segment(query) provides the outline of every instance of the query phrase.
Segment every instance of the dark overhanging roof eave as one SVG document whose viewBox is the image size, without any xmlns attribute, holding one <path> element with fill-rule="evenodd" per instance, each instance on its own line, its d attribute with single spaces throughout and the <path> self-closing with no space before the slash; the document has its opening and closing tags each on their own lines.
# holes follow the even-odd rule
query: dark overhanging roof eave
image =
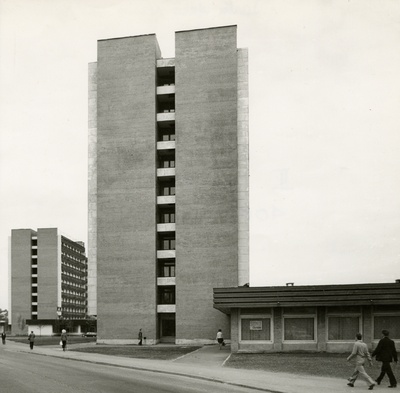
<svg viewBox="0 0 400 393">
<path fill-rule="evenodd" d="M 223 307 L 215 305 L 213 307 L 218 310 L 225 314 L 229 315 L 231 312 L 231 307 L 225 307 L 225 306 Z"/>
<path fill-rule="evenodd" d="M 343 306 L 392 305 L 400 305 L 400 287 L 399 283 L 386 283 L 382 284 L 355 284 L 314 286 L 264 287 L 246 287 L 214 288 L 214 307 L 226 313 L 235 308 L 267 308 L 286 307 L 329 306 Z"/>
</svg>

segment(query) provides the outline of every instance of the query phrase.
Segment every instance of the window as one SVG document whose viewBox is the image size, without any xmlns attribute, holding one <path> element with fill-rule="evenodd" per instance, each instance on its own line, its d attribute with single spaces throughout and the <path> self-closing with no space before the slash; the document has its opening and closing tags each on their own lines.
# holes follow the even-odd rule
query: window
<svg viewBox="0 0 400 393">
<path fill-rule="evenodd" d="M 175 266 L 173 265 L 164 265 L 163 270 L 163 277 L 175 277 Z"/>
<path fill-rule="evenodd" d="M 379 316 L 374 316 L 374 339 L 382 339 L 382 330 L 385 329 L 390 332 L 390 338 L 395 339 L 400 339 L 400 315 L 383 315 Z"/>
<path fill-rule="evenodd" d="M 328 340 L 354 340 L 355 334 L 360 331 L 360 321 L 358 316 L 346 316 L 342 317 L 336 316 L 328 316 Z"/>
<path fill-rule="evenodd" d="M 175 289 L 173 288 L 161 288 L 159 294 L 159 304 L 175 304 Z"/>
<path fill-rule="evenodd" d="M 247 340 L 256 341 L 271 341 L 271 319 L 269 318 L 255 316 L 251 318 L 247 317 L 242 317 L 241 322 L 241 340 L 243 341 Z"/>
<path fill-rule="evenodd" d="M 172 260 L 168 260 L 166 261 L 160 261 L 159 264 L 159 277 L 175 277 L 175 262 Z"/>
<path fill-rule="evenodd" d="M 284 317 L 284 340 L 289 341 L 314 341 L 315 337 L 315 317 Z"/>
<path fill-rule="evenodd" d="M 175 250 L 175 239 L 165 238 L 164 238 L 161 243 L 162 243 L 162 250 Z"/>
<path fill-rule="evenodd" d="M 173 127 L 170 128 L 172 129 L 159 129 L 158 136 L 158 140 L 161 141 L 175 141 L 175 128 Z"/>
<path fill-rule="evenodd" d="M 165 159 L 160 162 L 160 168 L 175 168 L 175 160 L 173 159 Z"/>
<path fill-rule="evenodd" d="M 175 186 L 173 185 L 163 185 L 161 188 L 161 194 L 162 196 L 166 196 L 175 195 Z"/>
<path fill-rule="evenodd" d="M 162 136 L 162 141 L 175 141 L 175 133 L 164 133 Z"/>
<path fill-rule="evenodd" d="M 161 213 L 160 218 L 161 223 L 175 223 L 175 213 L 173 212 L 164 212 L 166 213 Z"/>
</svg>

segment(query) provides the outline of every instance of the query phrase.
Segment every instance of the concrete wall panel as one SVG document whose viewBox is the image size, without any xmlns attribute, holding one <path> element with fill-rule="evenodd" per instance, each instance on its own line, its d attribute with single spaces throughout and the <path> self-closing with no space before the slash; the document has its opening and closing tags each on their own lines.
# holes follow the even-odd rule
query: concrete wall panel
<svg viewBox="0 0 400 393">
<path fill-rule="evenodd" d="M 58 294 L 58 248 L 58 232 L 56 228 L 47 228 L 45 229 L 38 229 L 38 319 L 57 319 Z"/>
<path fill-rule="evenodd" d="M 156 191 L 156 167 L 155 163 L 156 151 L 156 60 L 160 55 L 157 42 L 154 35 L 98 41 L 97 81 L 97 265 L 98 337 L 100 341 L 109 339 L 126 340 L 136 338 L 139 328 L 143 329 L 145 335 L 150 339 L 155 337 L 156 303 L 155 293 L 156 281 L 155 273 L 156 231 L 155 221 Z"/>
<path fill-rule="evenodd" d="M 236 286 L 238 282 L 238 205 L 237 94 L 238 76 L 236 34 L 236 26 L 229 27 L 181 32 L 176 33 L 175 79 L 176 83 L 176 283 L 176 330 L 177 340 L 204 339 L 214 340 L 218 328 L 229 334 L 229 318 L 213 308 L 213 287 Z"/>
<path fill-rule="evenodd" d="M 11 241 L 11 314 L 12 334 L 15 335 L 27 334 L 27 329 L 26 320 L 31 318 L 31 287 L 31 266 L 32 256 L 31 238 L 37 233 L 29 229 L 20 229 L 18 230 L 12 230 Z"/>
</svg>

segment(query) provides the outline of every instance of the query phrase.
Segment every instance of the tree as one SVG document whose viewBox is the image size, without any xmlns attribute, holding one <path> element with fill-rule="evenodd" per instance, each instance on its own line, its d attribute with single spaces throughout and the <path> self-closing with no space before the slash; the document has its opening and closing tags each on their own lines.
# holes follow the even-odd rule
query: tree
<svg viewBox="0 0 400 393">
<path fill-rule="evenodd" d="M 8 320 L 8 311 L 9 310 L 5 309 L 4 310 L 0 308 L 0 320 Z"/>
<path fill-rule="evenodd" d="M 17 321 L 18 327 L 21 329 L 19 330 L 24 330 L 26 325 L 26 322 L 24 318 L 19 314 Z"/>
</svg>

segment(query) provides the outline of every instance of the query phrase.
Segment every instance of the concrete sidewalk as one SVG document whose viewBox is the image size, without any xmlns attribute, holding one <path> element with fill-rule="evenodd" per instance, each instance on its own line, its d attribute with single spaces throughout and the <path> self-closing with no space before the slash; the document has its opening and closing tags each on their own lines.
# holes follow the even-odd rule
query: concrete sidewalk
<svg viewBox="0 0 400 393">
<path fill-rule="evenodd" d="M 246 387 L 265 392 L 282 393 L 301 393 L 305 392 L 318 393 L 324 392 L 331 393 L 353 392 L 367 390 L 367 385 L 363 380 L 358 380 L 354 388 L 347 387 L 347 376 L 343 376 L 344 379 L 309 376 L 304 376 L 291 374 L 229 368 L 222 366 L 230 354 L 229 349 L 225 348 L 221 350 L 216 346 L 206 346 L 172 361 L 160 360 L 138 359 L 80 352 L 74 352 L 72 344 L 64 353 L 60 347 L 52 346 L 37 346 L 31 351 L 28 345 L 9 341 L 1 349 L 8 351 L 24 352 L 31 356 L 36 355 L 50 356 L 72 360 L 89 362 L 152 372 L 164 373 L 202 379 L 232 385 Z"/>
</svg>

